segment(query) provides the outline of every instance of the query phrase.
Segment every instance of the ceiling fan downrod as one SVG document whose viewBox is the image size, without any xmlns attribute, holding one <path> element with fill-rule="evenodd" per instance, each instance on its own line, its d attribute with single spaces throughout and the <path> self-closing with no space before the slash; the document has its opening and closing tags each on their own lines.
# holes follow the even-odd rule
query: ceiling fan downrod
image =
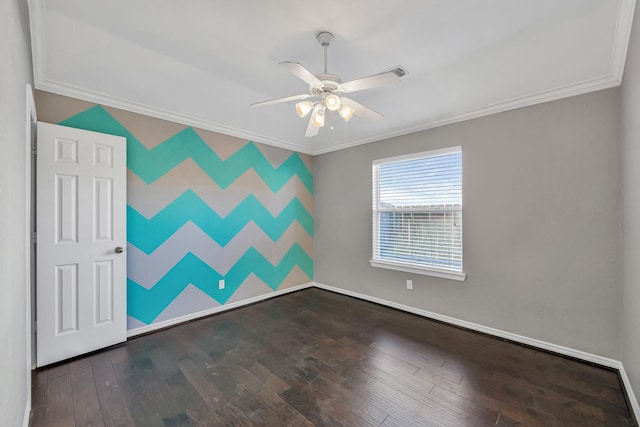
<svg viewBox="0 0 640 427">
<path fill-rule="evenodd" d="M 332 33 L 324 31 L 325 32 L 321 32 L 315 37 L 324 49 L 324 74 L 328 74 L 327 67 L 327 55 L 328 49 L 327 49 L 334 37 Z"/>
</svg>

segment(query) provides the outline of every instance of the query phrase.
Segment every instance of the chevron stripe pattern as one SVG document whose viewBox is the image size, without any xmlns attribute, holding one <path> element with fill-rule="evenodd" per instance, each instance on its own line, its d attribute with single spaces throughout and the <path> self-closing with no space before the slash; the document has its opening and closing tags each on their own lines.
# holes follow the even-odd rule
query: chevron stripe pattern
<svg viewBox="0 0 640 427">
<path fill-rule="evenodd" d="M 220 274 L 199 258 L 189 252 L 158 282 L 150 290 L 128 279 L 128 301 L 132 306 L 128 314 L 147 324 L 152 322 L 170 302 L 174 300 L 189 284 L 193 284 L 219 303 L 225 303 L 229 298 L 247 278 L 249 274 L 254 274 L 275 291 L 291 270 L 297 266 L 308 276 L 312 277 L 313 261 L 300 246 L 294 244 L 280 262 L 274 266 L 261 254 L 253 248 L 248 249 L 234 266 L 224 275 Z M 225 279 L 226 285 L 224 290 L 210 291 L 209 283 L 217 283 L 221 279 Z M 157 301 L 153 304 L 144 304 L 145 301 Z"/>
<path fill-rule="evenodd" d="M 88 108 L 61 121 L 61 125 L 122 136 L 127 138 L 128 193 L 127 208 L 128 271 L 127 290 L 130 325 L 151 324 L 157 319 L 191 314 L 208 306 L 212 308 L 236 299 L 235 292 L 246 298 L 313 280 L 313 177 L 309 160 L 305 161 L 302 154 L 248 142 L 236 141 L 238 148 L 230 154 L 229 137 L 185 126 L 158 144 L 145 143 L 145 129 L 130 127 L 137 120 L 136 114 L 92 104 Z M 140 120 L 148 125 L 150 118 L 139 115 Z M 220 280 L 225 282 L 224 290 L 217 287 Z M 198 291 L 197 305 L 193 300 Z"/>
<path fill-rule="evenodd" d="M 254 169 L 274 192 L 279 190 L 294 174 L 298 175 L 309 191 L 313 192 L 313 176 L 296 152 L 278 168 L 274 168 L 265 158 L 253 143 L 249 143 L 227 160 L 222 161 L 192 128 L 188 127 L 155 148 L 149 150 L 101 106 L 95 106 L 89 110 L 63 121 L 61 125 L 127 137 L 127 167 L 149 185 L 188 158 L 193 159 L 212 180 L 223 189 L 227 187 L 249 169 Z"/>
<path fill-rule="evenodd" d="M 273 217 L 254 196 L 250 195 L 244 200 L 226 217 L 222 218 L 197 196 L 191 190 L 187 190 L 153 218 L 147 219 L 128 205 L 127 213 L 128 241 L 149 254 L 156 249 L 188 221 L 195 223 L 212 239 L 224 247 L 230 241 L 251 221 L 257 224 L 274 242 L 280 237 L 293 221 L 300 223 L 309 235 L 313 235 L 313 218 L 300 202 L 295 198 L 288 204 L 277 217 Z"/>
</svg>

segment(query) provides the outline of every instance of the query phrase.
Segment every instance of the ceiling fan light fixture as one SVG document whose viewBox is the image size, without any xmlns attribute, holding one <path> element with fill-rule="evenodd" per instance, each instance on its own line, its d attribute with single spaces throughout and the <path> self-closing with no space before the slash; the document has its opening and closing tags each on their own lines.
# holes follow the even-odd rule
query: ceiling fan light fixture
<svg viewBox="0 0 640 427">
<path fill-rule="evenodd" d="M 311 118 L 311 123 L 315 126 L 319 128 L 324 126 L 325 122 L 325 113 L 324 108 L 319 108 L 313 114 Z"/>
<path fill-rule="evenodd" d="M 297 102 L 295 108 L 298 115 L 302 118 L 309 116 L 304 137 L 313 137 L 319 134 L 319 129 L 325 125 L 327 112 L 329 110 L 329 122 L 331 129 L 335 127 L 333 113 L 337 111 L 346 123 L 355 115 L 366 119 L 377 120 L 383 118 L 381 114 L 350 98 L 346 95 L 358 91 L 386 86 L 400 81 L 400 79 L 408 74 L 406 70 L 400 66 L 384 72 L 344 82 L 338 75 L 328 73 L 327 64 L 327 50 L 334 38 L 332 34 L 326 31 L 321 31 L 316 37 L 324 51 L 324 73 L 314 74 L 298 62 L 285 61 L 278 64 L 308 85 L 308 93 L 290 96 L 251 104 L 251 107 L 259 107 L 293 101 Z M 314 101 L 305 101 L 312 97 Z"/>
<path fill-rule="evenodd" d="M 346 105 L 343 104 L 339 106 L 338 112 L 343 119 L 347 122 L 350 120 L 353 115 L 355 111 L 354 109 Z"/>
<path fill-rule="evenodd" d="M 328 110 L 332 111 L 336 111 L 341 106 L 341 102 L 340 97 L 334 94 L 329 94 L 325 99 L 325 105 Z"/>
<path fill-rule="evenodd" d="M 313 109 L 314 105 L 314 103 L 310 101 L 304 101 L 296 104 L 295 106 L 297 114 L 302 118 L 303 118 Z"/>
</svg>

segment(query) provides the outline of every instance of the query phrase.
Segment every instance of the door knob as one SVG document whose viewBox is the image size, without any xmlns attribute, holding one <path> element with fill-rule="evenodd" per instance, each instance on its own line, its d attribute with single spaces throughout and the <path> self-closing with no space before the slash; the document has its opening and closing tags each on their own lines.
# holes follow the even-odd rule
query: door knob
<svg viewBox="0 0 640 427">
<path fill-rule="evenodd" d="M 119 254 L 123 252 L 123 248 L 119 246 L 117 247 L 116 247 L 114 251 L 115 251 L 116 254 Z"/>
</svg>

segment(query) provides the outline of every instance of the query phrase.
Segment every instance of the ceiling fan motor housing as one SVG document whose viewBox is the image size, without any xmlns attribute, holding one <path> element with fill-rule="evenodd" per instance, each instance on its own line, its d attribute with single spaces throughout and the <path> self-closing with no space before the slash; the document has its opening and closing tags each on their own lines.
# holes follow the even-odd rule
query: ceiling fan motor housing
<svg viewBox="0 0 640 427">
<path fill-rule="evenodd" d="M 321 99 L 331 94 L 338 94 L 341 92 L 340 87 L 341 80 L 339 76 L 332 74 L 319 74 L 317 76 L 321 83 L 321 85 L 314 85 L 310 86 L 309 90 L 312 95 L 320 97 Z"/>
</svg>

